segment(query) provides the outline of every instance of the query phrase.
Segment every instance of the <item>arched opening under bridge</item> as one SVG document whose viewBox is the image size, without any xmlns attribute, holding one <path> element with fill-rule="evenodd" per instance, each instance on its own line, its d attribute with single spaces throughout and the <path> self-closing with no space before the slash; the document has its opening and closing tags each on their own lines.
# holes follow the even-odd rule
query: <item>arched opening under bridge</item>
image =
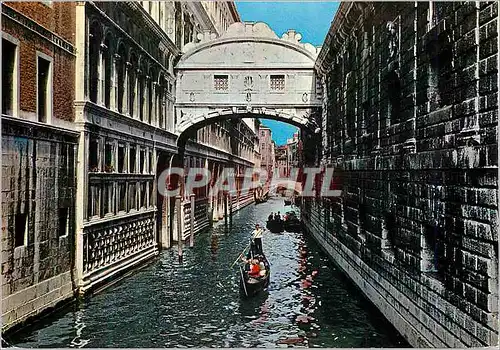
<svg viewBox="0 0 500 350">
<path fill-rule="evenodd" d="M 180 59 L 175 68 L 177 78 L 176 83 L 175 128 L 177 135 L 177 153 L 170 159 L 170 168 L 183 168 L 186 146 L 198 130 L 208 125 L 230 119 L 264 118 L 285 122 L 300 128 L 304 134 L 318 132 L 318 116 L 322 102 L 321 82 L 317 81 L 314 68 L 315 61 L 320 48 L 301 42 L 301 35 L 294 30 L 290 30 L 279 37 L 263 22 L 253 23 L 233 23 L 220 37 L 210 33 L 198 34 L 198 41 L 187 44 Z M 174 217 L 176 199 L 170 196 L 170 219 Z M 174 181 L 184 181 L 179 178 Z"/>
</svg>

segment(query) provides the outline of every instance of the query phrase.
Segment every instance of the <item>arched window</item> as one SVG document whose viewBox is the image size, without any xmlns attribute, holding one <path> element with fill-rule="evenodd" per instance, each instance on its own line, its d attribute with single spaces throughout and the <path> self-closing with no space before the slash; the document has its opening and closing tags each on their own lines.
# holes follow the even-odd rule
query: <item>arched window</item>
<svg viewBox="0 0 500 350">
<path fill-rule="evenodd" d="M 128 72 L 129 79 L 128 82 L 128 111 L 130 116 L 133 117 L 135 116 L 134 108 L 136 107 L 135 102 L 136 97 L 137 77 L 137 58 L 133 53 L 131 56 L 130 63 L 131 65 Z"/>
<path fill-rule="evenodd" d="M 154 118 L 153 111 L 154 98 L 153 93 L 153 80 L 155 75 L 153 70 L 150 70 L 148 75 L 149 75 L 147 82 L 147 112 L 148 120 L 149 124 L 152 124 Z"/>
<path fill-rule="evenodd" d="M 89 97 L 92 102 L 97 102 L 98 90 L 98 83 L 99 75 L 98 77 L 99 61 L 99 53 L 100 43 L 101 37 L 99 29 L 99 24 L 94 22 L 90 27 L 89 40 Z"/>
<path fill-rule="evenodd" d="M 122 113 L 124 112 L 124 99 L 125 83 L 126 85 L 125 78 L 126 51 L 124 47 L 125 46 L 121 45 L 118 50 L 118 54 L 119 56 L 117 60 L 116 66 L 117 82 L 117 107 L 119 112 Z"/>
<path fill-rule="evenodd" d="M 103 91 L 104 91 L 103 99 L 104 105 L 108 108 L 110 108 L 111 86 L 111 74 L 112 66 L 111 62 L 112 62 L 111 56 L 112 54 L 110 45 L 111 43 L 111 39 L 109 35 L 105 38 L 104 46 L 105 52 L 103 52 L 103 66 L 102 70 L 104 77 Z"/>
<path fill-rule="evenodd" d="M 144 114 L 145 108 L 145 90 L 146 84 L 145 79 L 146 81 L 145 73 L 142 69 L 139 78 L 139 85 L 138 89 L 139 97 L 139 119 L 144 122 L 145 116 L 145 112 Z"/>
<path fill-rule="evenodd" d="M 162 73 L 159 78 L 158 84 L 156 90 L 156 95 L 158 120 L 158 124 L 159 128 L 163 128 L 165 127 L 164 122 L 164 110 L 163 106 L 164 94 L 164 87 L 163 85 L 164 77 Z"/>
</svg>

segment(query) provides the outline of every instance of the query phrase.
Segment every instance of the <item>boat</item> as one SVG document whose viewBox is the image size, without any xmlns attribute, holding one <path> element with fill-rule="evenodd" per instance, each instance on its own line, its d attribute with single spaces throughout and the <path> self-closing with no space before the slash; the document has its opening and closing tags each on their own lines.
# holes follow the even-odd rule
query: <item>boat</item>
<svg viewBox="0 0 500 350">
<path fill-rule="evenodd" d="M 285 206 L 291 205 L 292 204 L 292 200 L 290 199 L 284 199 L 284 202 Z"/>
<path fill-rule="evenodd" d="M 283 223 L 283 228 L 288 232 L 298 232 L 302 229 L 302 225 L 300 220 L 297 216 L 295 212 L 291 211 L 286 213 L 284 222 Z"/>
<path fill-rule="evenodd" d="M 268 199 L 265 197 L 261 198 L 259 198 L 255 199 L 255 204 L 259 204 L 262 203 L 267 202 Z"/>
<path fill-rule="evenodd" d="M 269 219 L 266 224 L 266 227 L 270 232 L 275 233 L 280 233 L 284 231 L 283 222 L 283 220 L 273 220 L 269 221 Z"/>
<path fill-rule="evenodd" d="M 270 278 L 270 265 L 267 259 L 263 253 L 256 254 L 253 243 L 251 245 L 252 247 L 247 255 L 247 260 L 252 258 L 257 259 L 263 263 L 265 268 L 265 273 L 263 276 L 255 277 L 248 275 L 249 267 L 249 263 L 245 263 L 244 266 L 240 266 L 240 291 L 243 295 L 247 297 L 251 297 L 256 295 L 260 292 L 264 290 L 269 286 Z"/>
</svg>

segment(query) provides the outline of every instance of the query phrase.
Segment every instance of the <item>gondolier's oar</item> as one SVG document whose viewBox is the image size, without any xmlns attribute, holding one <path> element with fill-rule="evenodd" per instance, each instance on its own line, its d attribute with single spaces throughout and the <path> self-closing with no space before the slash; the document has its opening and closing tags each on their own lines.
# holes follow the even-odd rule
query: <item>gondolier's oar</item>
<svg viewBox="0 0 500 350">
<path fill-rule="evenodd" d="M 240 267 L 242 266 L 239 267 L 242 280 L 241 282 L 242 282 L 245 293 L 245 294 L 248 298 L 248 293 L 246 287 L 245 280 L 242 268 Z"/>
<path fill-rule="evenodd" d="M 251 243 L 249 243 L 240 254 L 238 257 L 233 263 L 230 267 L 231 269 L 234 265 L 241 257 L 249 247 L 250 247 Z"/>
</svg>

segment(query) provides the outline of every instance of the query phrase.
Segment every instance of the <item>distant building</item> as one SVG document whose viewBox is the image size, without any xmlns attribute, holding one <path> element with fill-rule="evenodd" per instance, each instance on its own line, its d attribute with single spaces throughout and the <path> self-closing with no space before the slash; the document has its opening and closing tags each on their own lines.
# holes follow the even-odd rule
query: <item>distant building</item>
<svg viewBox="0 0 500 350">
<path fill-rule="evenodd" d="M 293 137 L 287 140 L 286 151 L 287 161 L 287 165 L 289 169 L 298 167 L 299 163 L 299 146 L 300 136 L 299 131 L 295 133 L 294 133 Z"/>
<path fill-rule="evenodd" d="M 261 125 L 259 128 L 259 145 L 261 157 L 261 168 L 267 171 L 269 179 L 271 177 L 274 170 L 275 164 L 275 144 L 272 138 L 272 132 L 270 128 Z"/>
<path fill-rule="evenodd" d="M 281 145 L 283 146 L 279 146 L 276 148 L 275 157 L 275 164 L 279 177 L 283 177 L 288 176 L 289 171 L 288 156 L 288 146 L 286 145 Z"/>
</svg>

